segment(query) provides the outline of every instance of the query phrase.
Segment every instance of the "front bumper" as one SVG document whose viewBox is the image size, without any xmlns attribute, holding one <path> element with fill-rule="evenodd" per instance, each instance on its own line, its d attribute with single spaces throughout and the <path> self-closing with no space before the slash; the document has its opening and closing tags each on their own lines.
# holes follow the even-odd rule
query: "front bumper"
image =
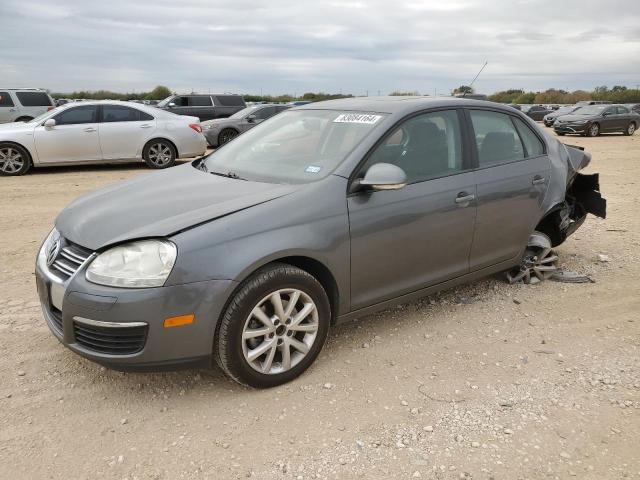
<svg viewBox="0 0 640 480">
<path fill-rule="evenodd" d="M 219 131 L 216 129 L 211 129 L 209 130 L 203 130 L 203 133 L 206 139 L 209 146 L 214 147 L 214 148 L 218 146 L 218 139 Z"/>
<path fill-rule="evenodd" d="M 228 280 L 215 280 L 156 288 L 132 289 L 108 287 L 90 283 L 85 278 L 86 261 L 71 278 L 62 281 L 39 256 L 36 266 L 36 281 L 44 318 L 54 336 L 69 349 L 82 356 L 103 365 L 120 370 L 151 370 L 183 366 L 210 365 L 212 356 L 213 339 L 217 322 L 228 297 L 236 286 L 235 282 Z M 164 318 L 193 314 L 196 320 L 191 324 L 179 327 L 164 328 Z"/>
<path fill-rule="evenodd" d="M 581 134 L 587 132 L 589 125 L 588 123 L 584 124 L 560 124 L 556 121 L 553 126 L 555 133 L 568 133 Z"/>
</svg>

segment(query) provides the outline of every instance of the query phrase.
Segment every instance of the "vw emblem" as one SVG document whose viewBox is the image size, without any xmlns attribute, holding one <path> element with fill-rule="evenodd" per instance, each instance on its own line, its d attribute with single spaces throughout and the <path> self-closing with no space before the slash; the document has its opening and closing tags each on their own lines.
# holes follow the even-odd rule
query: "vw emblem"
<svg viewBox="0 0 640 480">
<path fill-rule="evenodd" d="M 54 262 L 59 252 L 60 248 L 60 241 L 58 238 L 56 241 L 51 244 L 47 252 L 46 261 L 47 266 L 51 266 Z"/>
</svg>

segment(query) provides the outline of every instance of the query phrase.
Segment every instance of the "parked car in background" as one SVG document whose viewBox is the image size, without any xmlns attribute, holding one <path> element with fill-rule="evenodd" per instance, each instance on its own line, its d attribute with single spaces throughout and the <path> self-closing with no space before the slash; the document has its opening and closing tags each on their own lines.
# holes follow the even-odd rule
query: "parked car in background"
<svg viewBox="0 0 640 480">
<path fill-rule="evenodd" d="M 568 106 L 563 106 L 556 110 L 544 116 L 543 120 L 544 126 L 550 127 L 554 124 L 555 120 L 560 116 L 569 114 L 581 107 L 574 105 L 570 105 Z"/>
<path fill-rule="evenodd" d="M 55 100 L 56 106 L 60 106 L 71 102 L 74 100 L 64 98 L 60 98 Z"/>
<path fill-rule="evenodd" d="M 631 111 L 630 109 L 623 105 L 594 104 L 582 107 L 570 114 L 558 117 L 554 124 L 554 130 L 558 135 L 573 134 L 579 134 L 594 137 L 602 133 L 622 132 L 626 135 L 633 135 L 640 124 L 640 114 Z"/>
<path fill-rule="evenodd" d="M 625 106 L 635 113 L 639 113 L 640 115 L 640 103 L 635 103 L 637 104 L 625 104 Z"/>
<path fill-rule="evenodd" d="M 508 106 L 517 110 L 522 111 L 522 107 L 520 105 L 516 104 L 508 104 Z"/>
<path fill-rule="evenodd" d="M 317 359 L 332 325 L 498 272 L 511 271 L 510 281 L 543 281 L 557 269 L 557 256 L 552 249 L 578 228 L 590 212 L 604 218 L 607 205 L 599 193 L 598 176 L 580 174 L 592 156 L 544 134 L 529 118 L 514 109 L 494 103 L 452 98 L 355 98 L 318 103 L 286 111 L 254 128 L 208 156 L 164 172 L 141 176 L 103 188 L 77 199 L 58 216 L 36 259 L 36 280 L 44 318 L 53 335 L 69 349 L 95 362 L 121 370 L 219 364 L 234 381 L 255 387 L 273 387 L 296 378 Z"/>
<path fill-rule="evenodd" d="M 26 122 L 56 107 L 55 102 L 45 90 L 36 88 L 0 88 L 0 123 L 15 122 Z"/>
<path fill-rule="evenodd" d="M 160 169 L 172 166 L 177 158 L 194 157 L 206 152 L 206 143 L 198 119 L 194 117 L 180 116 L 151 107 L 116 101 L 89 101 L 80 103 L 69 103 L 43 114 L 28 122 L 0 125 L 0 175 L 23 175 L 32 167 L 72 164 L 111 163 L 143 159 L 150 168 Z"/>
<path fill-rule="evenodd" d="M 610 101 L 602 101 L 584 100 L 586 101 L 582 101 L 576 102 L 576 104 L 575 105 L 580 107 L 592 105 L 608 105 L 613 103 Z"/>
<path fill-rule="evenodd" d="M 554 112 L 554 110 L 541 105 L 532 105 L 527 108 L 523 108 L 522 111 L 528 116 L 535 121 L 541 121 L 544 117 L 546 115 L 550 113 Z"/>
<path fill-rule="evenodd" d="M 220 118 L 226 118 L 243 109 L 246 107 L 243 97 L 239 95 L 223 94 L 189 94 L 187 95 L 173 95 L 163 100 L 157 104 L 158 108 L 166 110 L 176 114 L 193 116 L 197 117 L 202 121 Z"/>
<path fill-rule="evenodd" d="M 202 122 L 203 133 L 209 144 L 213 147 L 221 146 L 234 138 L 238 135 L 252 128 L 267 119 L 285 110 L 291 108 L 291 105 L 276 104 L 260 104 L 245 108 L 225 119 L 218 119 Z"/>
<path fill-rule="evenodd" d="M 306 105 L 312 103 L 311 101 L 306 101 L 302 100 L 304 101 L 294 101 L 290 102 L 290 105 L 293 106 L 299 106 Z"/>
</svg>

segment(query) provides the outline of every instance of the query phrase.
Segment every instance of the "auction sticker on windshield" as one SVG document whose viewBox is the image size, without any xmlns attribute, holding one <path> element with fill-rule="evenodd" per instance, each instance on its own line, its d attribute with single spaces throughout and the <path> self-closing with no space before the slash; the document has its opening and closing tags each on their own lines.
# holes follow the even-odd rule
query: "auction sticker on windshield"
<svg viewBox="0 0 640 480">
<path fill-rule="evenodd" d="M 371 124 L 375 124 L 381 117 L 381 115 L 361 114 L 352 113 L 348 114 L 341 114 L 332 122 L 337 123 L 348 123 Z"/>
</svg>

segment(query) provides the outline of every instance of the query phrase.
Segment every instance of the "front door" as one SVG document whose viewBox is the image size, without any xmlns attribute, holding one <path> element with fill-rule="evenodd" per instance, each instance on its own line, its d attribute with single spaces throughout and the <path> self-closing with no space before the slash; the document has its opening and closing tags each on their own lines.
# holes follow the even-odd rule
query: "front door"
<svg viewBox="0 0 640 480">
<path fill-rule="evenodd" d="M 476 173 L 478 206 L 473 243 L 470 259 L 470 269 L 473 271 L 517 257 L 524 249 L 542 214 L 541 207 L 549 183 L 550 165 L 543 142 L 525 122 L 515 116 L 487 110 L 470 110 L 469 115 L 475 140 L 478 169 Z"/>
<path fill-rule="evenodd" d="M 376 191 L 364 191 L 348 196 L 351 243 L 351 306 L 353 310 L 361 308 L 433 285 L 469 272 L 468 260 L 473 234 L 476 211 L 474 173 L 470 171 L 467 153 L 463 151 L 461 114 L 454 110 L 445 110 L 413 116 L 388 135 L 384 142 L 374 150 L 355 176 L 360 179 L 369 167 L 377 163 L 392 163 L 403 169 L 407 176 L 408 185 L 398 190 Z"/>
<path fill-rule="evenodd" d="M 57 122 L 54 127 L 46 127 L 41 124 L 34 129 L 35 143 L 40 163 L 62 163 L 78 161 L 93 161 L 102 159 L 97 119 L 97 105 L 81 105 L 65 109 L 52 118 Z"/>
</svg>

